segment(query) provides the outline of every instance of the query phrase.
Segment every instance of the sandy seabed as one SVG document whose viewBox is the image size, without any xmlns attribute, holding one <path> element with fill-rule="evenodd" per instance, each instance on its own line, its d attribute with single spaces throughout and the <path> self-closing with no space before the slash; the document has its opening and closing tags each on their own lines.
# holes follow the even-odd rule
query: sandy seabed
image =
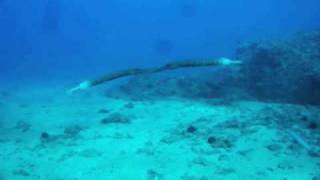
<svg viewBox="0 0 320 180">
<path fill-rule="evenodd" d="M 233 180 L 262 180 L 267 179 L 278 180 L 315 180 L 320 179 L 320 158 L 316 155 L 311 155 L 305 147 L 297 142 L 288 132 L 293 132 L 304 140 L 309 147 L 319 140 L 320 128 L 310 130 L 304 122 L 309 117 L 319 116 L 317 107 L 288 104 L 271 103 L 252 101 L 236 101 L 227 103 L 218 99 L 209 103 L 201 101 L 178 98 L 165 98 L 147 101 L 133 101 L 126 98 L 113 98 L 105 96 L 101 89 L 96 89 L 71 95 L 66 95 L 62 87 L 42 87 L 29 85 L 29 87 L 11 89 L 1 88 L 0 111 L 0 180 L 33 179 L 58 180 L 80 180 L 85 179 L 108 180 L 218 180 L 222 179 Z"/>
</svg>

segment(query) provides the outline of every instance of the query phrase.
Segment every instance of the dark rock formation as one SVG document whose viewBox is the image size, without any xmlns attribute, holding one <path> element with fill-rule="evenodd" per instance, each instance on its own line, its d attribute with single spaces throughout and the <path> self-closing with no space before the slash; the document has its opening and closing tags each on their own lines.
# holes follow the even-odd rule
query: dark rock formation
<svg viewBox="0 0 320 180">
<path fill-rule="evenodd" d="M 241 79 L 238 81 L 242 81 L 247 92 L 259 99 L 271 101 L 284 101 L 294 103 L 320 104 L 320 65 L 319 61 L 320 57 L 320 32 L 311 32 L 309 33 L 298 34 L 286 40 L 278 40 L 249 43 L 238 48 L 237 53 L 238 58 L 244 61 L 241 72 Z"/>
</svg>

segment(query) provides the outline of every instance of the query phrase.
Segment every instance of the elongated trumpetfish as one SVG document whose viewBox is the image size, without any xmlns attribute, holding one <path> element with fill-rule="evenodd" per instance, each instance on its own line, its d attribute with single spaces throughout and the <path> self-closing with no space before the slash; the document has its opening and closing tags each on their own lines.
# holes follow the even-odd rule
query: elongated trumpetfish
<svg viewBox="0 0 320 180">
<path fill-rule="evenodd" d="M 183 68 L 197 67 L 218 66 L 230 65 L 237 64 L 241 64 L 242 62 L 237 60 L 233 60 L 226 58 L 222 58 L 218 59 L 198 59 L 186 60 L 178 61 L 160 66 L 160 67 L 142 69 L 138 68 L 129 69 L 116 72 L 107 74 L 92 80 L 90 80 L 84 81 L 75 87 L 68 90 L 69 94 L 79 90 L 84 90 L 94 86 L 96 86 L 104 83 L 110 81 L 120 78 L 128 76 L 131 76 L 145 74 L 155 73 L 163 71 L 172 70 Z"/>
</svg>

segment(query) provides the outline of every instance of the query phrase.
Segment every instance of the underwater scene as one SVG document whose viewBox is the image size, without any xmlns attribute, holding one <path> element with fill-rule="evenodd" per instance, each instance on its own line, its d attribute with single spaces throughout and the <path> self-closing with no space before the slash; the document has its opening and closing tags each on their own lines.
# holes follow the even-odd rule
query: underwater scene
<svg viewBox="0 0 320 180">
<path fill-rule="evenodd" d="M 320 180 L 320 0 L 157 0 L 153 1 L 141 0 L 28 0 L 24 1 L 0 0 L 0 180 L 223 180 Z"/>
</svg>

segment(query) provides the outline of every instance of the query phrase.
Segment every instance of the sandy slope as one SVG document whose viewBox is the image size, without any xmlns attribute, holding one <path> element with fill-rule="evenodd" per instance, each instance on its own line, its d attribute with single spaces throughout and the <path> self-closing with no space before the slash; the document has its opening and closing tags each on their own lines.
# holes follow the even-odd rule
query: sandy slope
<svg viewBox="0 0 320 180">
<path fill-rule="evenodd" d="M 122 99 L 112 99 L 104 96 L 97 90 L 81 93 L 68 97 L 60 87 L 50 88 L 30 87 L 8 93 L 2 92 L 1 102 L 0 159 L 0 179 L 27 179 L 70 180 L 85 179 L 162 180 L 173 180 L 177 179 L 192 180 L 246 179 L 267 179 L 310 180 L 316 177 L 320 178 L 320 158 L 309 156 L 305 149 L 298 145 L 273 119 L 273 115 L 296 113 L 309 113 L 306 108 L 298 105 L 285 105 L 244 101 L 225 104 L 223 100 L 212 103 L 171 98 L 160 100 L 132 102 Z M 100 124 L 101 119 L 108 117 L 114 113 L 119 113 L 130 121 L 129 123 L 112 123 Z M 50 135 L 50 139 L 40 139 L 41 132 L 46 132 Z M 73 128 L 75 132 L 64 132 L 66 127 Z"/>
</svg>

